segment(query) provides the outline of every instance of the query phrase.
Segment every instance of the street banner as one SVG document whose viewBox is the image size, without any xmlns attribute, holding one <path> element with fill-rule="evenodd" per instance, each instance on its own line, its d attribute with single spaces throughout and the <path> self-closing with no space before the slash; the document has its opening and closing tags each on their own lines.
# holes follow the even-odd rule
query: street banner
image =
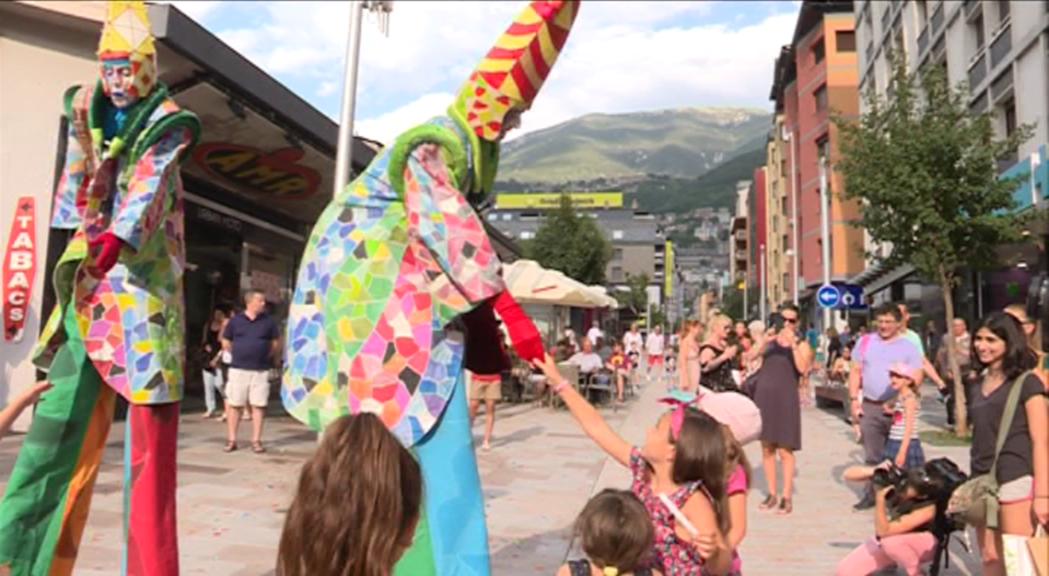
<svg viewBox="0 0 1049 576">
<path fill-rule="evenodd" d="M 4 339 L 8 342 L 20 342 L 23 337 L 29 299 L 31 298 L 36 265 L 35 234 L 35 204 L 33 196 L 25 196 L 18 200 L 5 254 L 3 272 L 4 293 L 2 310 L 4 327 Z"/>
</svg>

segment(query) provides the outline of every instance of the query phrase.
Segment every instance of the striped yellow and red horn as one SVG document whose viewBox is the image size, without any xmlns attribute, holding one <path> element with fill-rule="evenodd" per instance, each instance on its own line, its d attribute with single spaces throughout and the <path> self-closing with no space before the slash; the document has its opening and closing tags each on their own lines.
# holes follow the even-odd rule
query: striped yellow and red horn
<svg viewBox="0 0 1049 576">
<path fill-rule="evenodd" d="M 578 1 L 532 1 L 499 39 L 470 77 L 460 93 L 456 106 L 479 137 L 491 141 L 498 140 L 504 118 L 510 109 L 526 109 L 530 106 L 563 48 L 578 11 Z"/>
</svg>

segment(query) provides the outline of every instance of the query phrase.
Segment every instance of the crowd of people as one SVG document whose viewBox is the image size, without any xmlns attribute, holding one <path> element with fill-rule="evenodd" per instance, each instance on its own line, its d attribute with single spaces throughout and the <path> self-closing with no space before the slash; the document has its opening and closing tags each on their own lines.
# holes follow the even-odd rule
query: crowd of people
<svg viewBox="0 0 1049 576">
<path fill-rule="evenodd" d="M 915 575 L 934 562 L 957 523 L 948 514 L 964 492 L 966 475 L 946 458 L 929 459 L 918 432 L 923 382 L 931 380 L 949 400 L 953 379 L 942 340 L 933 352 L 925 347 L 930 342 L 909 330 L 907 308 L 892 303 L 872 311 L 873 328 L 855 335 L 828 333 L 821 360 L 800 328 L 800 310 L 787 305 L 764 321 L 739 322 L 715 312 L 705 322 L 687 319 L 669 339 L 659 326 L 643 335 L 636 323 L 619 338 L 610 338 L 596 324 L 578 341 L 571 329 L 533 369 L 550 392 L 561 400 L 595 444 L 632 473 L 631 486 L 600 492 L 583 508 L 574 528 L 586 557 L 566 562 L 557 575 L 742 574 L 744 564 L 738 549 L 747 532 L 747 501 L 753 474 L 742 445 L 755 437 L 760 441 L 766 493 L 758 509 L 791 515 L 796 451 L 801 449 L 801 416 L 805 377 L 821 367 L 828 378 L 848 384 L 850 413 L 864 451 L 864 465 L 847 469 L 845 479 L 866 486 L 855 510 L 874 510 L 874 536 L 842 558 L 837 574 L 870 574 L 893 565 Z M 944 338 L 953 337 L 972 430 L 970 478 L 989 478 L 995 503 L 974 522 L 984 575 L 1004 575 L 1005 546 L 1011 536 L 1027 537 L 1049 521 L 1049 421 L 1045 354 L 1040 350 L 1038 326 L 1021 307 L 1013 307 L 984 317 L 971 335 L 965 320 L 957 318 Z M 387 574 L 412 542 L 424 488 L 417 463 L 374 415 L 343 417 L 330 427 L 316 453 L 304 466 L 280 544 L 278 570 L 283 575 L 314 573 L 304 567 L 331 566 L 333 574 Z M 203 356 L 207 417 L 215 415 L 216 395 L 225 398 L 229 438 L 226 450 L 236 450 L 236 425 L 249 408 L 253 418 L 252 448 L 262 452 L 261 431 L 268 391 L 266 378 L 279 342 L 260 293 L 248 293 L 244 311 L 231 316 L 219 309 L 205 328 Z M 611 386 L 618 403 L 639 380 L 666 387 L 669 409 L 652 424 L 642 445 L 635 447 L 617 434 L 575 384 L 566 380 L 559 364 L 569 364 Z M 737 405 L 716 400 L 723 395 L 746 399 L 760 415 L 760 433 L 747 431 Z M 42 382 L 0 414 L 0 431 L 48 387 Z M 500 387 L 484 380 L 472 389 L 472 415 L 483 401 L 491 413 Z M 318 542 L 305 542 L 305 534 L 332 534 Z M 487 448 L 492 435 L 490 419 L 481 449 Z"/>
</svg>

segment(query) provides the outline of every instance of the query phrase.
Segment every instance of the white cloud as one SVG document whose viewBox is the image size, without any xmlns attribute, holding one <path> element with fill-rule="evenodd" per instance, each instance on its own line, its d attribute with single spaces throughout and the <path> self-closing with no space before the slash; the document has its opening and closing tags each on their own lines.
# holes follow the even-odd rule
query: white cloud
<svg viewBox="0 0 1049 576">
<path fill-rule="evenodd" d="M 584 2 L 569 41 L 533 109 L 525 117 L 521 133 L 543 128 L 588 112 L 618 112 L 700 105 L 766 105 L 774 58 L 793 33 L 795 14 L 771 15 L 755 25 L 685 25 L 680 22 L 696 22 L 711 11 L 712 4 L 701 2 Z M 363 28 L 358 93 L 358 134 L 385 139 L 394 125 L 408 127 L 449 105 L 453 93 L 522 6 L 524 2 L 441 2 L 395 2 L 388 39 L 378 32 L 374 17 L 366 16 Z M 266 70 L 286 81 L 293 77 L 318 86 L 313 92 L 322 97 L 337 93 L 341 84 L 349 17 L 348 2 L 264 2 L 251 5 L 233 4 L 265 15 L 266 24 L 250 28 L 245 24 L 217 31 L 218 35 Z M 337 109 L 326 112 L 337 117 Z"/>
<path fill-rule="evenodd" d="M 359 119 L 355 122 L 354 130 L 356 134 L 377 140 L 385 144 L 390 144 L 397 135 L 433 117 L 444 113 L 454 98 L 454 94 L 439 92 L 424 95 L 405 105 L 373 118 Z"/>
</svg>

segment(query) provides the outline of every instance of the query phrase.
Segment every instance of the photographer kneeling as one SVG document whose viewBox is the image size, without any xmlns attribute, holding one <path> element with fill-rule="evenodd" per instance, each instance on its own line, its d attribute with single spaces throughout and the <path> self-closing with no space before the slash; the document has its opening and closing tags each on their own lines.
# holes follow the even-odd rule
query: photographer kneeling
<svg viewBox="0 0 1049 576">
<path fill-rule="evenodd" d="M 896 567 L 902 568 L 908 576 L 923 575 L 922 566 L 938 560 L 937 552 L 941 544 L 945 545 L 953 525 L 944 515 L 946 504 L 954 488 L 966 479 L 954 463 L 946 459 L 936 459 L 921 467 L 903 471 L 888 462 L 877 467 L 857 466 L 845 471 L 845 479 L 851 481 L 872 481 L 876 489 L 875 524 L 875 535 L 855 549 L 838 564 L 836 575 L 858 576 L 872 574 L 885 568 Z"/>
</svg>

